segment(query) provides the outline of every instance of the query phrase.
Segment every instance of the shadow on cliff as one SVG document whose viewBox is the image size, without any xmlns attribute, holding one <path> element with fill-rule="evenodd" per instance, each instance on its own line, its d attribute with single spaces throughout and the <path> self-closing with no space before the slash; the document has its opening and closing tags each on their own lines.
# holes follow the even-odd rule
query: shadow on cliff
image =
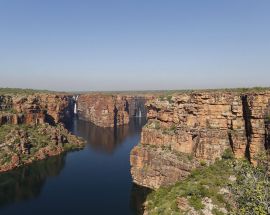
<svg viewBox="0 0 270 215">
<path fill-rule="evenodd" d="M 146 123 L 146 118 L 132 118 L 129 124 L 112 128 L 104 128 L 97 126 L 90 122 L 85 121 L 74 118 L 72 125 L 69 125 L 68 128 L 71 132 L 75 133 L 85 139 L 90 147 L 97 151 L 110 154 L 114 152 L 116 148 L 122 144 L 126 138 L 135 134 L 136 132 L 141 131 L 141 127 Z"/>
<path fill-rule="evenodd" d="M 26 200 L 39 196 L 45 183 L 47 178 L 50 177 L 59 175 L 61 171 L 65 165 L 65 159 L 66 155 L 62 153 L 62 155 L 51 157 L 45 160 L 38 161 L 28 166 L 26 166 L 4 173 L 0 174 L 0 207 L 3 207 L 9 204 Z"/>
<path fill-rule="evenodd" d="M 137 185 L 133 183 L 132 186 L 131 190 L 130 203 L 130 207 L 135 214 L 138 215 L 143 215 L 144 211 L 144 207 L 143 206 L 145 202 L 147 197 L 152 191 L 151 189 Z"/>
</svg>

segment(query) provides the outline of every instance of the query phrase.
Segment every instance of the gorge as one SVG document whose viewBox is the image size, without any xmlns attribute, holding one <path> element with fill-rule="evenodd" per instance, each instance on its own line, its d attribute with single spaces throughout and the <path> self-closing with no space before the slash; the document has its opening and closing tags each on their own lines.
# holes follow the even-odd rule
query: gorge
<svg viewBox="0 0 270 215">
<path fill-rule="evenodd" d="M 84 109 L 81 102 L 83 97 L 93 97 L 93 94 L 81 95 L 50 93 L 34 93 L 27 94 L 14 94 L 6 93 L 1 96 L 1 132 L 6 131 L 3 137 L 4 144 L 1 149 L 4 165 L 0 165 L 3 171 L 0 175 L 0 214 L 35 213 L 41 214 L 56 213 L 72 213 L 87 214 L 91 213 L 102 214 L 114 213 L 127 214 L 136 214 L 141 205 L 138 200 L 142 199 L 140 192 L 132 183 L 130 175 L 129 152 L 139 142 L 141 128 L 145 123 L 145 102 L 142 97 L 124 96 L 125 102 L 116 107 L 109 105 L 113 105 L 111 95 L 95 95 L 94 101 L 104 98 L 103 106 L 95 105 L 95 103 L 88 103 L 86 107 L 93 110 L 98 114 L 107 111 L 107 116 L 96 121 L 83 118 Z M 28 162 L 11 165 L 13 161 L 5 158 L 6 152 L 5 148 L 9 149 L 11 142 L 6 142 L 6 138 L 11 139 L 7 132 L 12 131 L 14 137 L 13 129 L 19 130 L 19 134 L 24 133 L 27 139 L 33 146 L 28 150 L 16 151 L 11 153 L 23 158 L 27 156 L 32 163 Z M 66 142 L 64 145 L 60 142 L 63 137 L 67 137 L 77 135 L 75 141 L 68 141 L 72 143 L 82 139 L 85 147 L 71 147 L 72 153 L 66 153 L 70 148 L 65 149 Z M 35 136 L 39 135 L 35 129 L 43 131 L 44 126 L 49 133 L 45 135 L 46 143 L 36 144 Z M 36 151 L 45 147 L 49 147 L 53 149 L 50 153 L 44 153 L 45 156 L 36 159 Z M 121 115 L 126 117 L 125 124 L 114 126 L 114 120 Z M 57 128 L 65 128 L 69 131 L 58 138 Z M 97 126 L 93 123 L 113 126 Z M 129 105 L 124 111 L 122 104 Z M 24 143 L 19 142 L 17 146 L 22 147 Z M 119 107 L 119 111 L 108 112 L 114 110 Z M 54 136 L 56 131 L 56 138 L 49 139 Z M 113 115 L 117 112 L 122 114 Z"/>
<path fill-rule="evenodd" d="M 247 159 L 256 167 L 257 163 L 256 156 L 269 149 L 270 129 L 270 91 L 266 89 L 260 90 L 249 89 L 244 91 L 234 90 L 223 90 L 180 92 L 159 92 L 135 94 L 121 93 L 88 93 L 74 94 L 64 93 L 4 94 L 0 96 L 0 144 L 1 162 L 0 171 L 7 172 L 0 174 L 0 190 L 8 190 L 9 196 L 0 196 L 0 212 L 4 214 L 15 214 L 21 210 L 27 213 L 32 209 L 38 213 L 38 207 L 42 207 L 43 202 L 50 204 L 42 213 L 49 213 L 49 209 L 56 208 L 55 213 L 62 211 L 84 214 L 89 213 L 87 199 L 91 200 L 92 212 L 99 214 L 142 214 L 146 196 L 151 190 L 171 186 L 178 182 L 186 179 L 195 169 L 213 164 L 216 160 L 220 160 L 227 151 L 232 152 L 237 159 Z M 28 172 L 29 180 L 35 180 L 36 176 L 41 179 L 32 185 L 23 179 Z M 8 180 L 12 175 L 18 176 L 18 182 Z M 28 208 L 28 204 L 32 205 L 34 201 L 38 202 L 36 208 Z M 80 149 L 66 155 L 66 151 Z M 68 208 L 63 208 L 64 203 L 70 203 Z M 13 191 L 14 182 L 19 189 Z M 58 190 L 59 194 L 55 194 L 54 189 Z M 36 171 L 44 168 L 44 172 Z M 19 199 L 19 203 L 15 203 L 15 199 Z M 101 202 L 108 206 L 103 207 Z M 76 196 L 80 201 L 74 200 Z"/>
</svg>

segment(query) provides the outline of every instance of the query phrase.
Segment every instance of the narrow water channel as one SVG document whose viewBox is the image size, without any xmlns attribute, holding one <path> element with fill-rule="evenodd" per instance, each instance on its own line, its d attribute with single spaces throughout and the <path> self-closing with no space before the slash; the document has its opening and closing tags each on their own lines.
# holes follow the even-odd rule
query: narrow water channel
<svg viewBox="0 0 270 215">
<path fill-rule="evenodd" d="M 125 215 L 132 214 L 139 214 L 140 207 L 144 197 L 144 191 L 133 184 L 130 173 L 129 155 L 132 148 L 139 143 L 141 128 L 145 123 L 145 119 L 135 118 L 127 125 L 116 128 L 100 128 L 88 122 L 75 119 L 68 127 L 75 134 L 84 138 L 87 142 L 85 149 L 79 151 L 71 152 L 42 161 L 37 162 L 29 166 L 17 169 L 0 175 L 0 215 L 25 214 L 37 214 L 41 215 L 56 214 L 90 214 L 96 215 L 121 214 Z"/>
</svg>

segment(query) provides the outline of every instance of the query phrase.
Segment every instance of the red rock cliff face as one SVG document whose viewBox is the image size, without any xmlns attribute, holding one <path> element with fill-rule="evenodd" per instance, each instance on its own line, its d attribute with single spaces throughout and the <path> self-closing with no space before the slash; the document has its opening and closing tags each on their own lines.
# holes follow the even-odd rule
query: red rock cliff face
<svg viewBox="0 0 270 215">
<path fill-rule="evenodd" d="M 119 125 L 127 124 L 129 121 L 129 115 L 127 109 L 127 101 L 125 97 L 119 96 L 101 95 L 88 94 L 84 95 L 80 95 L 78 99 L 78 112 L 79 118 L 92 122 L 97 125 L 101 127 L 113 127 Z"/>
<path fill-rule="evenodd" d="M 34 161 L 44 159 L 50 156 L 54 156 L 66 151 L 74 149 L 80 149 L 84 147 L 84 141 L 74 136 L 59 122 L 64 122 L 66 117 L 71 117 L 72 115 L 73 102 L 70 96 L 65 95 L 47 94 L 37 94 L 39 93 L 31 95 L 0 95 L 0 128 L 1 132 L 0 139 L 0 172 L 4 172 L 23 165 L 32 163 Z M 21 124 L 25 124 L 22 127 Z"/>
<path fill-rule="evenodd" d="M 63 120 L 68 109 L 70 104 L 69 97 L 65 95 L 47 94 L 36 94 L 32 95 L 4 95 L 0 96 L 0 125 L 8 123 L 15 124 L 41 124 L 46 121 L 52 123 L 57 123 Z"/>
<path fill-rule="evenodd" d="M 157 188 L 163 185 L 171 184 L 186 177 L 192 169 L 199 165 L 199 162 L 205 162 L 209 163 L 221 157 L 226 148 L 231 149 L 237 158 L 247 157 L 254 162 L 254 158 L 257 153 L 265 149 L 267 145 L 267 125 L 266 121 L 269 109 L 270 92 L 241 94 L 239 93 L 214 93 L 203 93 L 181 94 L 176 95 L 163 99 L 155 99 L 147 103 L 148 113 L 148 123 L 143 129 L 141 140 L 140 144 L 132 150 L 130 159 L 132 168 L 131 172 L 135 183 L 152 188 Z"/>
<path fill-rule="evenodd" d="M 142 114 L 147 114 L 144 112 L 144 104 L 146 99 L 143 97 L 132 96 L 118 95 L 91 94 L 83 94 L 78 97 L 78 114 L 79 118 L 89 121 L 101 127 L 113 127 L 121 125 L 128 124 L 130 117 L 134 116 L 140 107 L 142 108 Z"/>
</svg>

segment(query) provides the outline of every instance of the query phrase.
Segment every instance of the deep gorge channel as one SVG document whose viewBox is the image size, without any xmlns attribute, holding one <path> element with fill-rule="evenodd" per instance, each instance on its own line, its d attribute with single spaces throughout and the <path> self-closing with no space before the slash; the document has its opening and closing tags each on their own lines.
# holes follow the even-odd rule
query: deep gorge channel
<svg viewBox="0 0 270 215">
<path fill-rule="evenodd" d="M 130 173 L 130 166 L 129 157 L 131 149 L 139 143 L 141 130 L 146 121 L 144 118 L 132 118 L 129 124 L 124 126 L 120 126 L 116 128 L 100 128 L 88 122 L 74 118 L 71 123 L 67 126 L 70 131 L 76 135 L 84 138 L 87 142 L 86 146 L 83 150 L 70 152 L 35 163 L 31 165 L 19 168 L 0 175 L 0 215 L 25 214 L 97 214 L 121 214 L 125 215 L 132 214 L 140 214 L 141 206 L 147 191 L 134 185 Z"/>
</svg>

